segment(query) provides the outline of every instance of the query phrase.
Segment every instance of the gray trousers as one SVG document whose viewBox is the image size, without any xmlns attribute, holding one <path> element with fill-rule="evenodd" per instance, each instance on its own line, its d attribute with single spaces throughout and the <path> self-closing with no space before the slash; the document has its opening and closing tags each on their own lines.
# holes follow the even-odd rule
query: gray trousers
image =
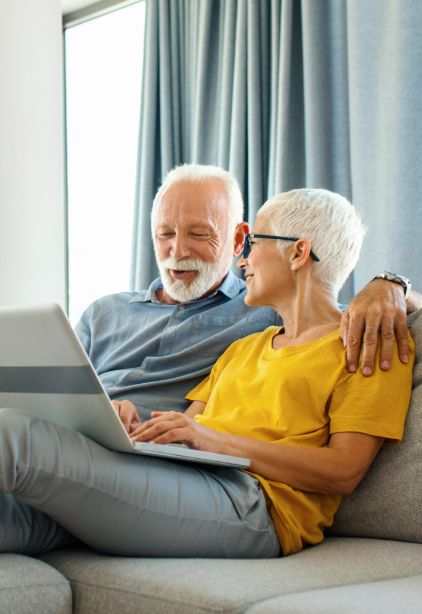
<svg viewBox="0 0 422 614">
<path fill-rule="evenodd" d="M 255 479 L 240 470 L 176 462 L 111 451 L 75 432 L 15 410 L 0 409 L 0 552 L 39 554 L 48 550 L 66 547 L 78 541 L 105 553 L 132 556 L 267 558 L 280 556 L 280 548 L 261 488 Z"/>
</svg>

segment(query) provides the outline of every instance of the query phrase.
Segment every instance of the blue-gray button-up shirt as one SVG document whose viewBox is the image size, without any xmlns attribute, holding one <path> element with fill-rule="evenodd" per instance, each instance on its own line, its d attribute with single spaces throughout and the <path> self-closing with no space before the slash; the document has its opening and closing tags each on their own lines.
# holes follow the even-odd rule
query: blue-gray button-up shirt
<svg viewBox="0 0 422 614">
<path fill-rule="evenodd" d="M 162 303 L 156 299 L 156 290 L 163 285 L 160 279 L 155 280 L 145 292 L 125 292 L 104 297 L 94 302 L 84 313 L 75 329 L 103 384 L 112 399 L 129 399 L 136 405 L 141 419 L 149 418 L 151 410 L 185 410 L 188 404 L 184 397 L 198 382 L 206 376 L 217 359 L 233 341 L 252 333 L 260 331 L 271 325 L 281 325 L 280 317 L 270 308 L 249 308 L 244 303 L 245 283 L 230 272 L 223 283 L 213 295 L 190 302 L 173 305 Z"/>
</svg>

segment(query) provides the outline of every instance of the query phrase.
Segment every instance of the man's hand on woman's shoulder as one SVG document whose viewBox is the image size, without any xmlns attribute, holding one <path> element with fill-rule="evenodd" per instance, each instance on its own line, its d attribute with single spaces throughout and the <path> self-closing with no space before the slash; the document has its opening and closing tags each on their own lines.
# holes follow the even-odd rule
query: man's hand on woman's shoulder
<svg viewBox="0 0 422 614">
<path fill-rule="evenodd" d="M 390 369 L 395 339 L 397 340 L 399 356 L 402 362 L 407 363 L 409 359 L 409 352 L 408 333 L 406 317 L 407 309 L 403 287 L 399 284 L 381 279 L 375 279 L 368 284 L 350 303 L 343 314 L 340 329 L 340 333 L 347 351 L 347 365 L 350 372 L 355 372 L 358 368 L 360 355 L 362 351 L 362 374 L 369 376 L 374 372 L 376 356 L 378 344 L 380 344 L 380 368 L 386 370 Z M 418 293 L 412 293 L 418 297 Z"/>
</svg>

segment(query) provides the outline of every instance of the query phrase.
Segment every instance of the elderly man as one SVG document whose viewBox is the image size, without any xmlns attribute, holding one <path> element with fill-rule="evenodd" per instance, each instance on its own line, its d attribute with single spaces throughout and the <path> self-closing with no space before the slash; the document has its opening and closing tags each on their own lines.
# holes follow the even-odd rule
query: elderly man
<svg viewBox="0 0 422 614">
<path fill-rule="evenodd" d="M 243 204 L 239 186 L 231 174 L 217 167 L 191 164 L 176 168 L 168 174 L 154 200 L 152 211 L 152 237 L 161 278 L 155 280 L 146 291 L 121 293 L 101 298 L 88 308 L 77 327 L 77 333 L 128 430 L 137 419 L 135 408 L 141 420 L 149 418 L 152 410 L 185 410 L 188 404 L 184 397 L 209 371 L 216 360 L 234 340 L 280 322 L 278 315 L 269 308 L 249 308 L 244 305 L 245 284 L 230 272 L 233 256 L 240 255 L 248 226 L 243 220 Z M 354 371 L 358 363 L 362 337 L 364 342 L 362 367 L 366 376 L 373 371 L 378 332 L 382 332 L 381 363 L 384 370 L 389 368 L 395 330 L 398 340 L 401 359 L 406 362 L 408 350 L 406 322 L 405 279 L 394 276 L 395 284 L 384 280 L 374 280 L 352 301 L 345 313 L 342 324 L 343 338 L 348 345 L 349 370 Z"/>
</svg>

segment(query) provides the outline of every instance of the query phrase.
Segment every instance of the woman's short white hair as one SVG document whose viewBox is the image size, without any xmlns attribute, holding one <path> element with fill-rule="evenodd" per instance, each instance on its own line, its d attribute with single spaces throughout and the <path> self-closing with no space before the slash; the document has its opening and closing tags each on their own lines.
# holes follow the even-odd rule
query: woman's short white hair
<svg viewBox="0 0 422 614">
<path fill-rule="evenodd" d="M 242 222 L 244 209 L 242 194 L 238 183 L 234 176 L 229 172 L 217 166 L 196 164 L 191 163 L 178 166 L 171 170 L 166 176 L 154 199 L 151 212 L 151 226 L 153 231 L 161 198 L 164 192 L 172 185 L 181 182 L 189 182 L 194 183 L 209 180 L 218 180 L 222 183 L 226 193 L 229 206 L 228 217 L 229 215 L 228 232 L 229 238 L 234 232 L 236 225 Z"/>
<path fill-rule="evenodd" d="M 338 292 L 357 263 L 366 229 L 354 206 L 344 197 L 336 193 L 323 189 L 302 188 L 279 194 L 270 199 L 259 209 L 257 216 L 264 219 L 269 225 L 272 233 L 284 236 L 306 238 L 311 241 L 311 248 L 320 261 L 314 262 L 312 267 L 315 278 L 324 283 L 330 285 Z M 288 249 L 288 242 L 279 242 L 281 251 Z"/>
</svg>

